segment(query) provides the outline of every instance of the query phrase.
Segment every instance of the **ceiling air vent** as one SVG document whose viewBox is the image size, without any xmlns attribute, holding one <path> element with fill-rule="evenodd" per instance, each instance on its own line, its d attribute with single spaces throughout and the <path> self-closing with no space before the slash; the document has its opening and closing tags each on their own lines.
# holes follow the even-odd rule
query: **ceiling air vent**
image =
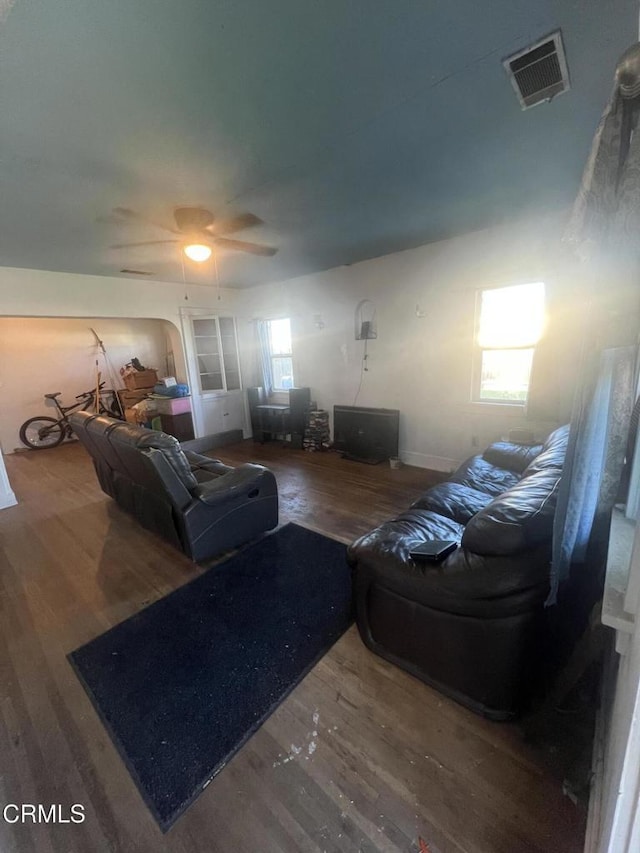
<svg viewBox="0 0 640 853">
<path fill-rule="evenodd" d="M 540 103 L 548 101 L 569 89 L 569 75 L 560 32 L 559 30 L 525 49 L 505 59 L 503 63 L 523 109 L 527 109 Z"/>
</svg>

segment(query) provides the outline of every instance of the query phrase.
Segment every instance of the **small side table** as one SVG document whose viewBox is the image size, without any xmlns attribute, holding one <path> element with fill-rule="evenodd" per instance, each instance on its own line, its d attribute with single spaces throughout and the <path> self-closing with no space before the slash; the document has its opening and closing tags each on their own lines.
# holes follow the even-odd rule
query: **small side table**
<svg viewBox="0 0 640 853">
<path fill-rule="evenodd" d="M 290 431 L 290 406 L 282 404 L 263 404 L 256 406 L 256 411 L 258 418 L 260 438 L 261 444 L 265 441 L 267 436 L 270 438 L 281 434 L 284 438 Z"/>
</svg>

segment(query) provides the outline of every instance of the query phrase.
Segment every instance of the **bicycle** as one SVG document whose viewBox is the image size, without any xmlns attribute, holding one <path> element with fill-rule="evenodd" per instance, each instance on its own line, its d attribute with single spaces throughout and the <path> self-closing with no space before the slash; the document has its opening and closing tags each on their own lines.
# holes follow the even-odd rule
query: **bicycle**
<svg viewBox="0 0 640 853">
<path fill-rule="evenodd" d="M 76 396 L 77 403 L 64 407 L 57 399 L 62 392 L 48 393 L 44 395 L 45 399 L 52 400 L 60 415 L 58 419 L 46 416 L 39 416 L 33 417 L 24 422 L 20 428 L 19 433 L 20 439 L 25 446 L 33 450 L 48 449 L 60 445 L 66 438 L 70 438 L 73 432 L 68 420 L 68 414 L 75 410 L 95 410 L 96 389 L 92 389 Z M 120 405 L 115 392 L 110 389 L 103 390 L 104 382 L 99 385 L 99 398 L 98 413 L 122 419 Z M 104 397 L 110 396 L 109 405 L 105 404 Z"/>
</svg>

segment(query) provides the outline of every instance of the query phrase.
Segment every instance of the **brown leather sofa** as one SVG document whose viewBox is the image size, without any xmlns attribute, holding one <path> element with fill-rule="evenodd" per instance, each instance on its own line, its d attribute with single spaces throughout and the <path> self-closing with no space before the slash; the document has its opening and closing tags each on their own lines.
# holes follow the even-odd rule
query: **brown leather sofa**
<svg viewBox="0 0 640 853">
<path fill-rule="evenodd" d="M 548 616 L 543 605 L 548 594 L 552 536 L 556 499 L 570 429 L 565 425 L 551 434 L 543 446 L 530 447 L 501 441 L 464 463 L 446 482 L 428 490 L 410 509 L 368 533 L 349 546 L 348 556 L 353 569 L 358 629 L 365 644 L 373 651 L 474 710 L 493 719 L 505 719 L 519 712 L 529 699 L 548 653 Z M 408 552 L 423 540 L 455 540 L 460 545 L 440 563 L 415 562 Z"/>
<path fill-rule="evenodd" d="M 252 540 L 278 524 L 278 497 L 275 476 L 267 469 L 257 464 L 245 464 L 232 468 L 217 460 L 184 449 L 174 437 L 106 417 L 77 411 L 68 418 L 74 432 L 91 456 L 102 489 L 146 528 L 160 535 L 195 561 L 202 561 Z"/>
</svg>

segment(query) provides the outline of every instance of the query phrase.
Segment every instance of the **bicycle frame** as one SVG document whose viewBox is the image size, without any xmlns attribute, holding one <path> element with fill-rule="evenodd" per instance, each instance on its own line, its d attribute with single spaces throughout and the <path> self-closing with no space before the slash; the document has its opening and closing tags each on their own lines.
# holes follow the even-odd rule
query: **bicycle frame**
<svg viewBox="0 0 640 853">
<path fill-rule="evenodd" d="M 63 405 L 58 399 L 60 392 L 45 394 L 45 400 L 50 400 L 59 417 L 55 418 L 47 415 L 40 417 L 36 416 L 24 422 L 19 431 L 21 442 L 31 449 L 44 449 L 57 446 L 65 440 L 72 437 L 73 432 L 68 420 L 69 413 L 79 410 L 95 411 L 99 414 L 121 417 L 122 408 L 115 392 L 111 389 L 104 389 L 102 382 L 98 389 L 91 389 L 76 396 L 76 402 L 67 406 Z"/>
<path fill-rule="evenodd" d="M 64 424 L 67 437 L 71 434 L 72 430 L 69 424 L 67 414 L 75 410 L 87 410 L 91 408 L 95 410 L 96 390 L 91 390 L 78 395 L 78 402 L 67 406 L 62 406 L 57 397 L 51 398 L 60 416 L 57 422 Z M 99 393 L 98 413 L 112 416 L 112 414 L 102 402 L 102 398 L 103 394 L 111 394 L 116 397 L 115 392 L 110 389 L 103 390 L 101 386 Z"/>
<path fill-rule="evenodd" d="M 67 420 L 67 414 L 76 409 L 84 409 L 89 404 L 93 407 L 95 407 L 95 393 L 93 393 L 73 404 L 69 406 L 62 406 L 57 398 L 52 399 L 58 411 L 61 420 Z"/>
</svg>

